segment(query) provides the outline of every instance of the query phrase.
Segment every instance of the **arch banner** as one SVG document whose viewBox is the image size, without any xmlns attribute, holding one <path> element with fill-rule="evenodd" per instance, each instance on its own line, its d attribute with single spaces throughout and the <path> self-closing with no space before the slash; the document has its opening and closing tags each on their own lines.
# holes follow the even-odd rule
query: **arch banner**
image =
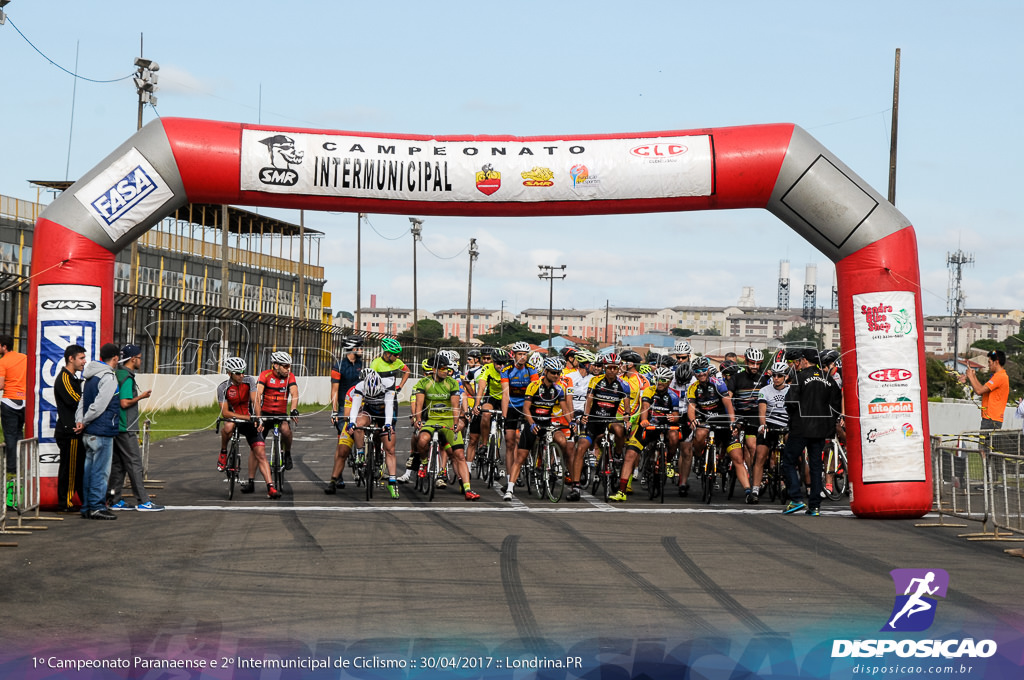
<svg viewBox="0 0 1024 680">
<path fill-rule="evenodd" d="M 55 500 L 56 451 L 52 436 L 55 413 L 51 406 L 56 348 L 77 341 L 94 355 L 113 333 L 113 256 L 166 216 L 190 202 L 370 213 L 470 216 L 554 216 L 754 208 L 766 208 L 836 263 L 844 364 L 844 398 L 854 513 L 862 517 L 920 517 L 932 503 L 920 287 L 916 238 L 911 222 L 798 125 L 780 124 L 607 135 L 521 137 L 505 136 L 426 136 L 289 128 L 167 117 L 146 125 L 48 206 L 37 220 L 30 295 L 30 426 L 39 436 L 44 478 L 44 502 Z"/>
</svg>

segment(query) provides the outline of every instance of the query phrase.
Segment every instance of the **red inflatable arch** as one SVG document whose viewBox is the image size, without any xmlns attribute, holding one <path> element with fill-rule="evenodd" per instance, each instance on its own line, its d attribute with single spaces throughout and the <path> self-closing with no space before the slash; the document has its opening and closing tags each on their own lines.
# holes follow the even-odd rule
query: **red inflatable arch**
<svg viewBox="0 0 1024 680">
<path fill-rule="evenodd" d="M 30 299 L 30 428 L 39 435 L 42 450 L 54 451 L 52 387 L 64 346 L 77 341 L 95 355 L 101 343 L 112 340 L 114 255 L 160 220 L 189 202 L 377 213 L 479 216 L 548 216 L 766 207 L 837 264 L 850 472 L 854 491 L 853 510 L 858 516 L 884 518 L 920 517 L 932 503 L 928 442 L 920 287 L 915 231 L 903 215 L 800 127 L 785 124 L 595 136 L 529 137 L 437 137 L 280 128 L 200 120 L 167 118 L 148 124 L 47 207 L 36 223 Z M 44 462 L 44 500 L 55 501 L 56 463 Z"/>
</svg>

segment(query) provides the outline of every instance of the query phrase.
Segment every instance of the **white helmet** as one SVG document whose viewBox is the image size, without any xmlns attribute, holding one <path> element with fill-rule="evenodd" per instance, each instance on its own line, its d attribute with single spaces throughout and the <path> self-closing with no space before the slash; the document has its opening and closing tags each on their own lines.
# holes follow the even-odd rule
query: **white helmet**
<svg viewBox="0 0 1024 680">
<path fill-rule="evenodd" d="M 674 342 L 673 353 L 678 354 L 690 354 L 692 350 L 690 344 L 685 340 L 678 340 Z"/>
<path fill-rule="evenodd" d="M 655 369 L 652 374 L 654 382 L 671 381 L 675 374 L 673 370 L 667 367 L 662 366 Z"/>
<path fill-rule="evenodd" d="M 552 357 L 543 361 L 543 368 L 546 370 L 561 372 L 565 367 L 565 360 L 559 357 Z"/>
<path fill-rule="evenodd" d="M 745 356 L 748 361 L 759 362 L 763 361 L 764 357 L 763 352 L 759 349 L 750 347 L 745 351 Z"/>
<path fill-rule="evenodd" d="M 459 366 L 460 362 L 460 357 L 458 352 L 453 350 L 441 350 L 438 352 L 448 358 L 449 366 L 454 367 Z"/>
<path fill-rule="evenodd" d="M 246 362 L 241 357 L 230 357 L 225 360 L 223 366 L 224 370 L 229 373 L 243 373 L 246 369 Z"/>
<path fill-rule="evenodd" d="M 524 341 L 518 341 L 512 344 L 509 351 L 514 352 L 530 352 L 530 347 L 528 343 Z"/>
<path fill-rule="evenodd" d="M 790 371 L 790 366 L 784 362 L 776 362 L 772 364 L 770 371 L 774 374 L 788 374 Z"/>
<path fill-rule="evenodd" d="M 544 360 L 543 356 L 538 352 L 533 352 L 530 356 L 528 360 L 528 365 L 535 369 L 539 369 L 543 366 Z"/>
<path fill-rule="evenodd" d="M 282 351 L 276 351 L 271 354 L 271 359 L 272 363 L 284 365 L 290 365 L 292 362 L 292 358 L 289 353 Z"/>
<path fill-rule="evenodd" d="M 367 373 L 363 380 L 363 395 L 369 397 L 377 397 L 383 394 L 386 389 L 380 375 L 375 371 L 371 369 Z"/>
</svg>

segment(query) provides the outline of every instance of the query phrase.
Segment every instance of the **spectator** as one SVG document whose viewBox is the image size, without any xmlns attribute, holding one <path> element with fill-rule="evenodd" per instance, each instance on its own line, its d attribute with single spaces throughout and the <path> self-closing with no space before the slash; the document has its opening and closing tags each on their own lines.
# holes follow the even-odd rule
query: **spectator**
<svg viewBox="0 0 1024 680">
<path fill-rule="evenodd" d="M 6 455 L 6 481 L 8 506 L 12 506 L 13 482 L 17 469 L 17 443 L 23 438 L 25 418 L 26 380 L 27 359 L 25 354 L 14 351 L 14 339 L 10 334 L 0 335 L 0 412 L 0 425 L 4 434 Z"/>
<path fill-rule="evenodd" d="M 819 517 L 822 486 L 822 453 L 826 439 L 833 436 L 840 411 L 840 392 L 825 372 L 818 365 L 818 353 L 816 349 L 808 348 L 803 350 L 796 364 L 797 372 L 795 381 L 791 386 L 786 396 L 786 405 L 789 416 L 790 434 L 783 453 L 783 472 L 790 500 L 783 513 L 790 514 L 806 509 L 807 514 Z M 810 487 L 808 503 L 803 502 L 803 486 L 800 479 L 799 459 L 804 450 L 810 470 Z"/>
<path fill-rule="evenodd" d="M 120 351 L 117 345 L 108 342 L 101 347 L 99 361 L 90 362 L 84 369 L 84 383 L 82 395 L 76 414 L 76 432 L 83 433 L 83 442 L 86 455 L 84 467 L 82 518 L 113 521 L 118 516 L 105 507 L 105 502 L 111 466 L 113 442 L 118 434 L 121 408 L 117 387 L 117 380 L 114 370 L 118 362 Z"/>
<path fill-rule="evenodd" d="M 111 510 L 131 510 L 132 506 L 125 502 L 122 496 L 126 472 L 137 500 L 137 511 L 163 511 L 165 507 L 151 502 L 144 485 L 144 476 L 138 439 L 139 425 L 139 401 L 151 397 L 151 389 L 140 393 L 135 379 L 136 371 L 141 367 L 141 349 L 138 345 L 126 344 L 120 351 L 120 367 L 116 372 L 121 411 L 118 432 L 114 442 L 107 501 Z"/>
<path fill-rule="evenodd" d="M 84 499 L 82 485 L 84 470 L 84 455 L 81 437 L 75 430 L 76 419 L 75 415 L 81 396 L 82 380 L 76 376 L 86 365 L 86 349 L 80 345 L 71 344 L 64 351 L 65 364 L 54 381 L 54 396 L 57 407 L 57 421 L 55 429 L 55 440 L 60 453 L 57 488 L 57 510 L 61 512 L 71 512 L 75 506 L 74 497 L 77 492 L 80 504 Z"/>
<path fill-rule="evenodd" d="M 979 381 L 973 368 L 968 368 L 963 376 L 958 379 L 962 383 L 970 382 L 971 389 L 982 398 L 980 430 L 998 429 L 1002 428 L 1005 410 L 1009 395 L 1009 383 L 1007 374 L 1004 368 L 1006 361 L 1006 355 L 1001 349 L 988 352 L 989 371 L 993 374 L 983 386 Z"/>
</svg>

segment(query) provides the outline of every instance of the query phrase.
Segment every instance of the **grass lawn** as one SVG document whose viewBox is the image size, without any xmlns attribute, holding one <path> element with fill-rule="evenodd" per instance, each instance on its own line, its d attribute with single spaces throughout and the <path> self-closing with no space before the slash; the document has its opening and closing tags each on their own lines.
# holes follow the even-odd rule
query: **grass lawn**
<svg viewBox="0 0 1024 680">
<path fill-rule="evenodd" d="M 157 441 L 197 431 L 214 429 L 221 410 L 218 405 L 211 405 L 184 410 L 175 409 L 147 412 L 140 414 L 140 420 L 150 419 L 150 435 L 151 441 Z M 329 416 L 330 410 L 329 405 L 302 404 L 300 408 L 302 415 L 309 415 L 319 412 Z"/>
</svg>

